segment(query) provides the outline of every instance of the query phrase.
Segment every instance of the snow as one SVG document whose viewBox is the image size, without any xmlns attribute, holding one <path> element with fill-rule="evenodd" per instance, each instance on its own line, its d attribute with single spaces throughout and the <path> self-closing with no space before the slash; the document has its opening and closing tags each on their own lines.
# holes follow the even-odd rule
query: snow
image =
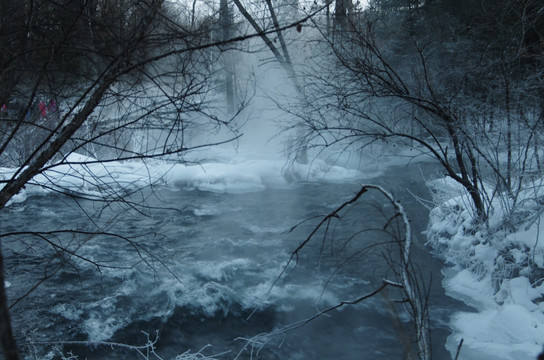
<svg viewBox="0 0 544 360">
<path fill-rule="evenodd" d="M 290 164 L 280 159 L 250 159 L 239 156 L 227 162 L 209 161 L 185 164 L 154 160 L 148 161 L 114 161 L 103 163 L 94 158 L 75 153 L 68 156 L 62 161 L 52 165 L 46 170 L 34 177 L 29 185 L 12 199 L 8 205 L 25 201 L 28 195 L 47 193 L 51 191 L 71 192 L 93 196 L 113 195 L 120 190 L 124 191 L 143 187 L 160 185 L 220 193 L 241 193 L 261 191 L 268 187 L 281 188 L 292 186 L 301 181 L 312 182 L 333 182 L 354 181 L 374 176 L 375 172 L 363 173 L 357 170 L 327 163 L 323 160 L 317 159 L 307 164 Z M 0 168 L 0 177 L 7 180 L 15 173 L 16 169 Z"/>
<path fill-rule="evenodd" d="M 537 206 L 534 200 L 540 196 L 533 188 L 521 192 L 518 212 L 523 222 L 512 230 L 505 230 L 501 225 L 505 222 L 506 206 L 512 205 L 502 203 L 497 199 L 491 203 L 490 219 L 487 225 L 475 224 L 470 211 L 470 204 L 467 194 L 449 178 L 429 181 L 429 186 L 438 201 L 438 206 L 431 210 L 427 232 L 428 242 L 437 254 L 446 261 L 447 266 L 443 271 L 445 276 L 443 284 L 447 294 L 464 302 L 475 310 L 453 313 L 450 323 L 452 333 L 447 342 L 447 347 L 454 358 L 461 340 L 463 340 L 458 359 L 482 360 L 493 359 L 513 360 L 522 359 L 535 359 L 543 348 L 544 334 L 544 283 L 542 278 L 544 261 L 544 242 L 541 238 L 544 231 L 544 217 L 536 212 Z"/>
<path fill-rule="evenodd" d="M 451 322 L 455 334 L 447 341 L 452 348 L 456 348 L 462 337 L 464 340 L 459 359 L 535 359 L 537 354 L 543 349 L 541 343 L 544 338 L 544 315 L 539 312 L 530 312 L 523 305 L 508 304 L 496 309 L 486 309 L 476 313 L 461 312 L 454 315 Z"/>
<path fill-rule="evenodd" d="M 493 297 L 493 289 L 491 285 L 491 279 L 488 275 L 480 280 L 474 273 L 466 269 L 451 274 L 447 274 L 444 285 L 449 296 L 462 300 L 469 305 L 478 308 L 493 308 L 497 307 Z"/>
</svg>

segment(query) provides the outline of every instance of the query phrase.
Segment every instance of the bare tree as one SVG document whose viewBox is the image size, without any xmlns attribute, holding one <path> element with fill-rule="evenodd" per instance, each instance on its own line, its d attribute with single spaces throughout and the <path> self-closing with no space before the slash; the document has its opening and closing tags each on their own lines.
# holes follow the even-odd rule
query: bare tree
<svg viewBox="0 0 544 360">
<path fill-rule="evenodd" d="M 0 153 L 3 164 L 18 167 L 3 183 L 0 195 L 0 210 L 36 176 L 63 166 L 82 165 L 123 160 L 175 156 L 195 147 L 206 145 L 187 138 L 187 129 L 195 126 L 228 127 L 230 119 L 225 119 L 206 102 L 210 76 L 200 51 L 220 44 L 202 43 L 209 28 L 205 27 L 188 31 L 162 0 L 110 2 L 16 2 L 2 0 L 0 41 L 12 50 L 1 55 L 2 101 Z M 20 359 L 12 328 L 5 285 L 3 258 L 0 253 L 0 337 L 5 360 Z M 66 246 L 56 240 L 65 230 L 40 233 L 4 233 L 1 238 L 25 236 L 39 238 L 54 249 L 57 256 L 83 259 L 100 267 L 104 265 L 76 254 L 78 249 Z M 96 201 L 122 201 L 122 195 L 106 189 Z M 73 162 L 69 155 L 76 152 L 97 157 L 93 159 Z M 92 179 L 98 187 L 108 189 L 109 185 L 97 175 Z M 43 279 L 38 279 L 30 291 L 55 273 L 47 271 Z M 133 244 L 136 251 L 145 251 L 129 238 L 116 237 Z M 63 191 L 62 186 L 42 184 L 58 191 Z M 47 21 L 40 17 L 45 11 L 53 16 Z M 113 233 L 108 234 L 96 230 L 96 234 L 117 237 Z M 133 141 L 139 133 L 144 140 Z M 236 138 L 234 131 L 229 138 Z"/>
<path fill-rule="evenodd" d="M 82 109 L 72 114 L 74 110 L 68 112 L 47 138 L 38 145 L 22 165 L 24 166 L 7 181 L 0 192 L 0 208 L 4 208 L 9 200 L 23 188 L 34 176 L 42 171 L 43 166 L 53 158 L 84 123 L 96 107 L 111 85 L 122 75 L 128 71 L 133 52 L 146 35 L 152 20 L 157 15 L 162 2 L 155 1 L 147 4 L 145 11 L 149 13 L 142 18 L 135 28 L 134 33 L 130 46 L 123 49 L 92 84 L 88 91 L 81 96 L 78 102 L 83 104 Z M 19 359 L 18 350 L 12 330 L 3 274 L 3 266 L 0 270 L 0 306 L 1 339 L 4 355 L 7 360 Z M 24 118 L 19 121 L 3 139 L 0 154 L 5 151 L 23 124 Z"/>
<path fill-rule="evenodd" d="M 535 103 L 538 93 L 534 71 L 520 77 L 527 65 L 518 66 L 519 60 L 508 39 L 524 40 L 525 36 L 519 32 L 501 36 L 502 42 L 492 42 L 484 36 L 475 41 L 473 37 L 464 35 L 462 25 L 457 23 L 445 28 L 439 20 L 424 16 L 426 10 L 433 15 L 438 9 L 430 7 L 409 7 L 389 10 L 371 9 L 351 20 L 342 37 L 333 42 L 324 37 L 326 45 L 320 50 L 329 55 L 320 58 L 305 76 L 306 82 L 303 86 L 308 97 L 304 102 L 304 113 L 291 109 L 301 120 L 300 124 L 306 128 L 305 136 L 301 143 L 326 147 L 341 143 L 362 147 L 379 142 L 399 141 L 406 144 L 413 144 L 439 161 L 446 173 L 463 187 L 471 199 L 478 221 L 485 221 L 494 197 L 503 190 L 510 191 L 514 182 L 518 187 L 539 162 L 539 155 L 533 145 L 540 142 L 537 129 L 540 117 L 540 105 Z M 499 109 L 504 115 L 494 121 L 494 132 L 488 132 L 489 122 L 484 127 L 481 119 Z M 523 108 L 515 112 L 511 106 L 513 96 Z M 521 16 L 515 20 L 509 18 L 509 22 L 517 26 L 528 17 Z M 501 151 L 508 154 L 506 163 L 499 160 Z M 498 88 L 503 94 L 503 98 L 493 94 Z M 527 102 L 519 102 L 522 96 L 526 96 Z M 501 78 L 495 77 L 488 74 L 502 74 Z M 521 145 L 513 150 L 513 142 Z M 516 182 L 510 178 L 516 172 Z M 509 23 L 504 16 L 502 24 Z"/>
<path fill-rule="evenodd" d="M 227 102 L 227 109 L 229 113 L 232 113 L 234 106 L 234 65 L 232 56 L 233 56 L 232 52 L 227 52 L 225 62 L 226 63 L 225 70 L 225 83 Z M 226 0 L 221 0 L 220 5 L 220 17 L 221 31 L 223 35 L 223 40 L 228 41 L 232 37 L 233 23 L 233 19 L 231 11 Z"/>
<path fill-rule="evenodd" d="M 322 6 L 298 19 L 284 19 L 285 20 L 282 24 L 277 14 L 277 9 L 271 1 L 265 0 L 266 9 L 265 10 L 268 14 L 265 24 L 260 24 L 255 16 L 252 15 L 246 6 L 239 0 L 234 0 L 235 5 L 243 16 L 249 23 L 256 33 L 257 33 L 274 56 L 275 60 L 279 63 L 293 83 L 298 93 L 302 92 L 292 60 L 288 46 L 284 35 L 284 31 L 295 26 L 300 31 L 303 23 L 312 18 L 323 10 L 327 6 Z M 279 46 L 277 46 L 272 34 L 278 38 Z M 286 4 L 290 9 L 293 5 Z"/>
<path fill-rule="evenodd" d="M 34 180 L 37 175 L 47 176 L 48 171 L 61 171 L 67 167 L 91 167 L 98 164 L 107 171 L 108 164 L 117 161 L 160 158 L 178 162 L 184 161 L 183 154 L 192 149 L 213 145 L 208 139 L 199 141 L 198 131 L 214 133 L 227 128 L 226 135 L 218 142 L 231 141 L 239 136 L 231 121 L 244 106 L 244 99 L 239 99 L 235 111 L 227 116 L 211 102 L 209 94 L 216 91 L 213 80 L 217 69 L 210 65 L 216 53 L 209 50 L 296 27 L 309 17 L 291 22 L 275 29 L 214 40 L 210 32 L 217 28 L 218 14 L 205 19 L 193 19 L 192 10 L 182 11 L 162 0 L 109 2 L 105 1 L 30 1 L 23 3 L 3 0 L 0 5 L 18 15 L 17 21 L 2 13 L 0 43 L 9 44 L 11 51 L 1 55 L 0 79 L 9 79 L 9 87 L 3 87 L 0 129 L 0 162 L 15 169 L 2 180 L 3 187 L 0 191 L 0 209 L 4 209 L 11 199 L 30 183 L 82 199 L 103 202 L 105 210 L 114 203 L 138 211 L 140 204 L 127 198 L 127 190 L 120 190 L 124 184 L 113 184 L 93 172 L 77 173 L 99 191 L 91 196 L 66 189 L 52 180 L 38 183 Z M 51 229 L 31 233 L 27 231 L 5 232 L 0 236 L 4 245 L 10 240 L 34 239 L 51 250 L 51 258 L 45 261 L 44 275 L 28 288 L 23 297 L 66 266 L 75 266 L 75 261 L 84 261 L 100 270 L 107 264 L 86 258 L 78 253 L 79 247 L 94 236 L 105 236 L 128 244 L 145 263 L 161 262 L 140 243 L 101 226 L 90 229 Z M 4 275 L 5 261 L 0 268 L 0 334 L 5 359 L 19 359 L 11 322 Z M 68 246 L 60 239 L 72 236 L 79 241 Z M 51 22 L 40 22 L 42 13 L 52 14 Z M 71 157 L 75 153 L 84 154 L 83 158 Z M 92 225 L 94 214 L 87 214 Z"/>
<path fill-rule="evenodd" d="M 335 3 L 335 25 L 341 29 L 342 28 L 348 24 L 348 13 L 350 13 L 353 7 L 353 4 L 351 0 L 336 0 Z"/>
</svg>

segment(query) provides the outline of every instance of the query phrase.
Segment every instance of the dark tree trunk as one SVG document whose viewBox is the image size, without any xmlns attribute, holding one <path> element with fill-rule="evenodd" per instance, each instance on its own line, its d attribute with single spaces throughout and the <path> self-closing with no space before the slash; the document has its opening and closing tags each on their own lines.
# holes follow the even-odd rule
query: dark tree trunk
<svg viewBox="0 0 544 360">
<path fill-rule="evenodd" d="M 234 66 L 232 56 L 232 52 L 228 51 L 225 54 L 225 85 L 227 105 L 227 109 L 228 113 L 232 113 L 234 110 Z M 227 0 L 221 0 L 220 5 L 220 20 L 221 30 L 223 33 L 223 40 L 228 41 L 231 37 L 231 30 L 232 26 L 231 15 L 229 9 Z"/>
<path fill-rule="evenodd" d="M 10 199 L 22 189 L 36 174 L 40 173 L 43 167 L 62 147 L 76 132 L 84 123 L 96 107 L 112 84 L 130 70 L 130 61 L 134 55 L 134 50 L 144 38 L 164 0 L 156 0 L 151 2 L 148 14 L 141 22 L 131 41 L 126 42 L 131 46 L 126 46 L 125 50 L 113 61 L 109 65 L 102 75 L 89 89 L 84 106 L 66 125 L 58 129 L 58 133 L 55 138 L 51 138 L 35 151 L 27 160 L 24 168 L 11 178 L 0 191 L 0 210 L 4 208 Z M 5 360 L 18 360 L 19 356 L 16 342 L 13 335 L 5 286 L 3 259 L 0 246 L 0 340 Z"/>
<path fill-rule="evenodd" d="M 347 4 L 348 0 L 336 0 L 335 9 L 335 25 L 338 27 L 342 27 L 346 25 L 347 21 Z"/>
<path fill-rule="evenodd" d="M 17 360 L 21 357 L 19 357 L 17 345 L 12 330 L 10 316 L 5 284 L 3 258 L 0 246 L 0 338 L 5 360 Z"/>
</svg>

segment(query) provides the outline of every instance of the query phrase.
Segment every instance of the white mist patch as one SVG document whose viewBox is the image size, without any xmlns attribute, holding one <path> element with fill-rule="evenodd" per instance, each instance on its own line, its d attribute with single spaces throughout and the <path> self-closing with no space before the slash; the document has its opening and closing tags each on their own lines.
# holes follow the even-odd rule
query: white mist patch
<svg viewBox="0 0 544 360">
<path fill-rule="evenodd" d="M 291 299 L 297 300 L 311 304 L 315 304 L 319 303 L 320 306 L 324 306 L 338 304 L 341 300 L 330 291 L 324 291 L 320 281 L 317 280 L 313 283 L 300 284 L 288 283 L 282 286 L 275 286 L 271 287 L 270 284 L 262 284 L 254 289 L 255 291 L 254 295 L 256 299 L 266 299 L 266 301 L 272 301 L 281 304 L 282 300 Z M 290 311 L 291 309 L 287 307 L 286 311 Z"/>
<path fill-rule="evenodd" d="M 194 263 L 195 271 L 197 271 L 198 275 L 210 280 L 221 281 L 231 278 L 241 271 L 250 269 L 254 264 L 253 260 L 241 258 L 232 259 L 221 261 L 213 260 L 215 261 L 198 261 Z"/>
<path fill-rule="evenodd" d="M 90 314 L 90 318 L 84 321 L 84 329 L 88 335 L 89 341 L 94 342 L 106 341 L 112 338 L 116 331 L 122 328 L 128 324 L 128 320 L 123 322 L 115 316 L 109 317 L 104 317 L 102 313 L 97 312 L 93 312 Z"/>
<path fill-rule="evenodd" d="M 198 217 L 212 216 L 221 214 L 221 210 L 218 208 L 214 206 L 205 205 L 201 205 L 193 210 L 193 214 Z"/>
<path fill-rule="evenodd" d="M 243 224 L 244 228 L 245 228 L 254 234 L 280 234 L 289 229 L 283 229 L 285 228 L 275 227 L 264 227 L 253 224 Z"/>
<path fill-rule="evenodd" d="M 130 314 L 122 314 L 117 311 L 117 299 L 114 297 L 107 297 L 102 300 L 90 305 L 86 312 L 88 312 L 88 318 L 83 323 L 83 328 L 88 335 L 89 341 L 105 341 L 111 338 L 115 332 L 128 324 L 130 320 Z"/>
<path fill-rule="evenodd" d="M 61 303 L 54 307 L 50 310 L 51 313 L 60 315 L 67 319 L 75 321 L 80 319 L 81 315 L 84 313 L 82 309 L 76 308 L 76 306 L 72 304 L 67 304 Z"/>
</svg>

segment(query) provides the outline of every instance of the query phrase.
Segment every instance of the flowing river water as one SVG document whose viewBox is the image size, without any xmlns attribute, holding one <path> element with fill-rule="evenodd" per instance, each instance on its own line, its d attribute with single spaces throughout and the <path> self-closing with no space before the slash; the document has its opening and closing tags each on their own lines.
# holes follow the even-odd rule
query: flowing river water
<svg viewBox="0 0 544 360">
<path fill-rule="evenodd" d="M 380 196 L 369 194 L 330 228 L 327 238 L 320 233 L 280 277 L 291 253 L 308 235 L 322 217 L 347 200 L 360 189 L 361 182 L 327 183 L 301 183 L 286 188 L 268 188 L 262 191 L 238 194 L 215 193 L 174 187 L 158 187 L 133 194 L 126 198 L 145 207 L 125 202 L 105 204 L 87 200 L 75 200 L 68 195 L 53 194 L 29 197 L 26 201 L 9 207 L 1 214 L 2 232 L 41 231 L 40 236 L 21 234 L 3 238 L 9 296 L 12 302 L 34 289 L 11 309 L 21 349 L 30 358 L 59 358 L 52 342 L 89 341 L 93 346 L 70 343 L 55 346 L 66 354 L 71 352 L 81 359 L 136 359 L 139 355 L 130 349 L 99 345 L 103 342 L 143 345 L 158 332 L 157 353 L 166 359 L 189 350 L 195 352 L 210 344 L 203 352 L 208 355 L 226 352 L 220 359 L 347 359 L 401 359 L 407 348 L 413 348 L 407 314 L 395 302 L 396 292 L 386 292 L 359 304 L 341 308 L 282 335 L 259 338 L 262 349 L 248 347 L 247 339 L 306 318 L 327 307 L 362 295 L 379 286 L 383 278 L 395 278 L 386 260 L 388 248 L 369 244 L 388 242 L 390 238 L 379 231 L 387 221 L 388 206 Z M 445 348 L 450 313 L 463 305 L 446 296 L 441 286 L 441 265 L 424 245 L 428 211 L 413 195 L 430 198 L 422 177 L 436 175 L 437 164 L 422 163 L 390 168 L 381 176 L 363 182 L 382 185 L 400 200 L 411 219 L 415 239 L 413 260 L 420 274 L 430 286 L 429 302 L 431 317 L 433 354 L 436 359 L 450 358 Z M 78 255 L 58 251 L 58 244 Z M 103 230 L 103 234 L 87 235 L 98 227 Z M 47 233 L 56 230 L 76 230 L 84 233 L 67 232 Z"/>
</svg>

